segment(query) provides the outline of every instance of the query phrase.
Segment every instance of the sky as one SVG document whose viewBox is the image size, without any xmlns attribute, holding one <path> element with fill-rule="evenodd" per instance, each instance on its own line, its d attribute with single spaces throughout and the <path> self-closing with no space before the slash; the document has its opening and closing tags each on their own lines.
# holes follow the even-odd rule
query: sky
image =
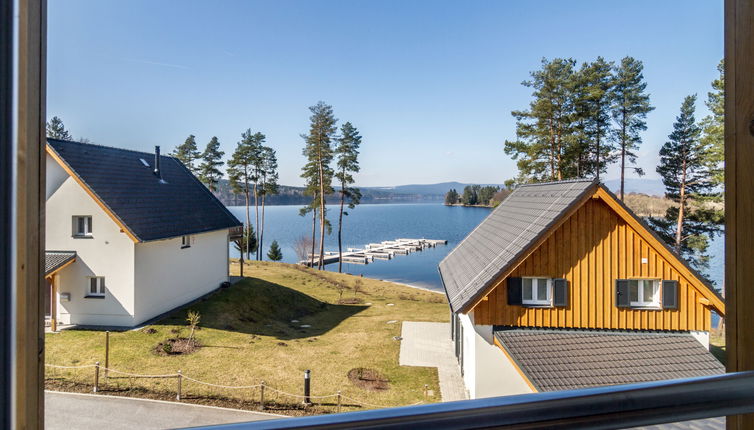
<svg viewBox="0 0 754 430">
<path fill-rule="evenodd" d="M 308 130 L 309 107 L 321 100 L 331 104 L 340 123 L 350 121 L 362 133 L 361 172 L 356 176 L 357 186 L 378 186 L 455 181 L 470 183 L 500 183 L 516 175 L 515 162 L 503 152 L 503 141 L 515 138 L 515 121 L 509 112 L 528 107 L 532 92 L 521 84 L 544 58 L 571 57 L 583 63 L 600 56 L 617 61 L 628 55 L 643 61 L 651 100 L 656 109 L 648 115 L 639 164 L 647 173 L 646 178 L 655 178 L 659 147 L 666 141 L 685 95 L 698 93 L 697 119 L 707 114 L 704 102 L 723 52 L 723 0 L 543 1 L 324 1 L 261 1 L 48 0 L 48 59 L 47 116 L 60 116 L 75 138 L 85 137 L 94 143 L 151 152 L 157 144 L 167 153 L 193 133 L 202 149 L 213 135 L 218 137 L 228 158 L 246 128 L 266 134 L 268 145 L 277 150 L 282 185 L 301 185 L 303 134 Z M 619 176 L 615 166 L 608 171 L 607 179 Z"/>
</svg>

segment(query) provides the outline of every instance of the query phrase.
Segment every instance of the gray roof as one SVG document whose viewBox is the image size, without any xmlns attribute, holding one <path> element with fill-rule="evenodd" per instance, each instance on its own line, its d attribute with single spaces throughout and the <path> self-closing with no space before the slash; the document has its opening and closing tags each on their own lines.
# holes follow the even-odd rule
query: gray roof
<svg viewBox="0 0 754 430">
<path fill-rule="evenodd" d="M 598 186 L 598 182 L 591 180 L 576 180 L 524 185 L 520 186 L 512 193 L 473 231 L 440 262 L 439 269 L 451 308 L 456 311 L 478 298 L 488 286 L 529 250 L 536 240 L 545 233 L 574 205 L 580 201 L 582 197 L 593 192 Z"/>
<path fill-rule="evenodd" d="M 74 251 L 45 251 L 45 275 L 48 275 L 75 258 L 77 253 Z"/>
<path fill-rule="evenodd" d="M 497 327 L 495 336 L 528 379 L 540 392 L 576 389 L 599 386 L 625 384 L 714 375 L 726 372 L 723 365 L 688 332 L 659 332 L 641 331 L 637 332 L 594 330 L 571 330 L 516 328 L 507 329 Z"/>
<path fill-rule="evenodd" d="M 48 145 L 90 189 L 104 206 L 140 241 L 148 241 L 237 227 L 242 224 L 177 158 L 161 155 L 160 166 L 162 181 L 153 173 L 155 154 L 91 144 L 47 138 Z"/>
<path fill-rule="evenodd" d="M 726 417 L 714 417 L 716 418 L 711 418 L 687 421 L 654 425 L 633 428 L 628 430 L 726 430 Z"/>
</svg>

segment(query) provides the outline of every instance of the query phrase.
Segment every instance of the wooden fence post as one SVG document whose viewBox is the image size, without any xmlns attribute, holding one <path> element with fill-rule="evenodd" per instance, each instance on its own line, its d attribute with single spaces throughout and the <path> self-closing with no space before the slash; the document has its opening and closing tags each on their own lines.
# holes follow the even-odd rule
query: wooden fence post
<svg viewBox="0 0 754 430">
<path fill-rule="evenodd" d="M 424 399 L 426 400 L 428 397 L 428 384 L 424 384 Z"/>
<path fill-rule="evenodd" d="M 178 369 L 177 374 L 177 394 L 176 399 L 177 401 L 181 401 L 182 389 L 182 371 Z"/>
<path fill-rule="evenodd" d="M 341 411 L 341 393 L 340 389 L 337 393 L 337 413 L 340 413 Z"/>
<path fill-rule="evenodd" d="M 260 410 L 264 410 L 265 408 L 265 396 L 264 398 L 265 390 L 265 382 L 263 381 L 261 381 L 260 394 Z"/>
<path fill-rule="evenodd" d="M 100 362 L 96 362 L 95 365 L 95 370 L 94 383 L 93 392 L 96 393 L 99 391 L 99 380 Z"/>
<path fill-rule="evenodd" d="M 106 330 L 105 345 L 105 367 L 104 374 L 105 378 L 108 378 L 109 360 L 109 352 L 110 332 Z"/>
</svg>

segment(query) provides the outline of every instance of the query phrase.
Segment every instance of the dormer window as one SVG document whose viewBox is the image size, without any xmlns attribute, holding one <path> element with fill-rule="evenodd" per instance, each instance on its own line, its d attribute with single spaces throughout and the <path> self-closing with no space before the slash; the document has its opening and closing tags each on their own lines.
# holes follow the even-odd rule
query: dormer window
<svg viewBox="0 0 754 430">
<path fill-rule="evenodd" d="M 92 216 L 73 216 L 73 237 L 82 238 L 88 238 L 92 237 Z"/>
<path fill-rule="evenodd" d="M 677 309 L 677 281 L 668 280 L 664 281 L 657 279 L 620 279 L 616 281 L 616 302 L 618 307 L 634 308 L 639 309 Z M 661 294 L 660 287 L 662 281 L 663 292 Z"/>
<path fill-rule="evenodd" d="M 191 236 L 189 235 L 185 235 L 181 237 L 181 249 L 189 248 L 191 245 Z"/>
</svg>

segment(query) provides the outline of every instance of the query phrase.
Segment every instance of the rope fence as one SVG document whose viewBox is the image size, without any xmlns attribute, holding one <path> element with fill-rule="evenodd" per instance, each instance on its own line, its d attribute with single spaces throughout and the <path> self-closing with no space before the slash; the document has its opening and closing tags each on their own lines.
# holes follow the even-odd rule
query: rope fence
<svg viewBox="0 0 754 430">
<path fill-rule="evenodd" d="M 141 374 L 127 372 L 103 366 L 98 361 L 94 364 L 65 366 L 45 363 L 45 367 L 55 370 L 73 370 L 94 369 L 92 391 L 99 392 L 101 387 L 100 372 L 104 372 L 104 380 L 137 379 L 155 380 L 160 379 L 173 379 L 177 380 L 174 390 L 176 400 L 181 401 L 185 396 L 184 380 L 192 383 L 225 390 L 252 390 L 252 396 L 257 399 L 245 399 L 258 404 L 263 411 L 267 405 L 271 404 L 273 395 L 300 400 L 302 405 L 306 406 L 315 405 L 314 400 L 320 400 L 318 406 L 324 406 L 328 405 L 320 401 L 327 399 L 334 399 L 337 412 L 341 411 L 342 406 L 355 406 L 379 408 L 394 407 L 398 405 L 380 405 L 362 401 L 354 398 L 342 395 L 340 391 L 326 395 L 310 395 L 306 385 L 304 395 L 290 393 L 274 388 L 263 381 L 254 385 L 225 385 L 212 383 L 196 379 L 186 375 L 179 370 L 175 373 L 167 374 Z M 428 385 L 424 384 L 424 399 L 428 399 Z M 425 403 L 425 400 L 410 405 L 412 406 Z M 120 376 L 110 376 L 111 373 Z"/>
</svg>

